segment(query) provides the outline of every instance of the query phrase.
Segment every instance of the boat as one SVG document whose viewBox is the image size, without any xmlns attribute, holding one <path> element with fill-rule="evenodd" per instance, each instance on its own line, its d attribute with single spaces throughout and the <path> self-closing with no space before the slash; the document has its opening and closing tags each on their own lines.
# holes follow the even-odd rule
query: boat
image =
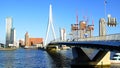
<svg viewBox="0 0 120 68">
<path fill-rule="evenodd" d="M 120 53 L 115 53 L 115 55 L 113 55 L 113 57 L 111 61 L 112 64 L 120 64 Z"/>
<path fill-rule="evenodd" d="M 35 46 L 25 46 L 24 49 L 37 49 L 37 47 Z"/>
</svg>

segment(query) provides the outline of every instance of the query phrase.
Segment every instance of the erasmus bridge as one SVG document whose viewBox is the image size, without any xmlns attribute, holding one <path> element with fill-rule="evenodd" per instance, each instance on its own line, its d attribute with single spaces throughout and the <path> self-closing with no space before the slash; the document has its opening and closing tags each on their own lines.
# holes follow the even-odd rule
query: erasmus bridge
<svg viewBox="0 0 120 68">
<path fill-rule="evenodd" d="M 73 58 L 73 62 L 74 63 L 77 65 L 92 65 L 94 66 L 103 64 L 101 65 L 105 66 L 109 65 L 108 66 L 111 64 L 110 59 L 110 51 L 119 52 L 120 52 L 120 33 L 116 34 L 105 35 L 104 33 L 104 29 L 102 32 L 101 30 L 102 35 L 94 37 L 85 38 L 81 39 L 78 39 L 75 41 L 76 40 L 72 41 L 74 40 L 68 41 L 61 41 L 60 39 L 56 39 L 56 37 L 53 25 L 52 18 L 52 5 L 50 5 L 49 21 L 48 26 L 47 32 L 45 40 L 44 45 L 46 49 L 53 48 L 57 47 L 55 46 L 65 45 L 71 47 L 72 47 Z M 87 52 L 88 51 L 90 50 L 88 49 L 94 49 L 98 50 L 98 51 L 91 60 L 85 51 L 86 50 L 83 48 L 88 48 Z M 54 41 L 52 41 L 48 43 L 45 42 L 47 42 L 50 28 L 50 26 L 52 26 L 52 30 Z M 105 21 L 101 21 L 104 22 L 105 24 Z M 74 61 L 76 61 L 78 62 L 74 62 Z"/>
</svg>

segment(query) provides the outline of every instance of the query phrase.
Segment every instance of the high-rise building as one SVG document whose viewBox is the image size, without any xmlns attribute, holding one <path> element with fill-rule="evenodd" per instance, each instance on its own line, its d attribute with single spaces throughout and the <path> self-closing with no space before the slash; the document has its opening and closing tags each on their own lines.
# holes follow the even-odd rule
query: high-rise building
<svg viewBox="0 0 120 68">
<path fill-rule="evenodd" d="M 6 47 L 11 46 L 12 47 L 13 46 L 17 46 L 16 37 L 16 32 L 15 28 L 13 28 L 12 22 L 12 18 L 11 17 L 7 17 L 6 20 Z"/>
<path fill-rule="evenodd" d="M 28 32 L 26 32 L 25 37 L 25 46 L 29 46 L 29 36 Z"/>
<path fill-rule="evenodd" d="M 99 36 L 103 36 L 106 35 L 106 23 L 104 18 L 101 18 L 99 21 Z"/>
<path fill-rule="evenodd" d="M 86 31 L 86 32 L 88 35 L 88 37 L 92 37 L 93 35 L 94 25 L 88 25 Z"/>
<path fill-rule="evenodd" d="M 108 13 L 108 20 L 107 24 L 109 27 L 112 26 L 116 26 L 117 24 L 116 18 L 111 17 L 110 13 L 109 15 Z"/>
<path fill-rule="evenodd" d="M 16 32 L 15 28 L 12 28 L 11 31 L 11 44 L 13 44 L 13 46 L 16 46 Z"/>
<path fill-rule="evenodd" d="M 83 38 L 92 37 L 93 35 L 94 28 L 94 24 L 90 25 L 89 24 L 88 26 L 86 21 L 80 21 L 80 38 L 82 39 Z"/>
<path fill-rule="evenodd" d="M 87 25 L 85 21 L 80 21 L 80 37 L 81 39 L 84 38 L 86 37 L 84 36 L 86 32 L 86 29 Z"/>
<path fill-rule="evenodd" d="M 73 38 L 72 37 L 73 40 L 78 39 L 79 35 L 79 29 L 78 24 L 71 24 L 71 31 L 72 33 L 71 34 Z"/>
<path fill-rule="evenodd" d="M 60 37 L 61 41 L 66 41 L 66 31 L 63 27 L 63 29 L 60 29 Z"/>
<path fill-rule="evenodd" d="M 12 18 L 11 17 L 7 17 L 6 20 L 6 48 L 11 42 L 11 34 L 12 22 Z"/>
</svg>

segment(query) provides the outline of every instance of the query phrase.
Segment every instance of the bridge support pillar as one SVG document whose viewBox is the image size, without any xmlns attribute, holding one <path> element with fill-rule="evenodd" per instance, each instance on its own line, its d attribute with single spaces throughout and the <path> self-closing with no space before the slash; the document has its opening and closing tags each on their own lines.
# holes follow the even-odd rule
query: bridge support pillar
<svg viewBox="0 0 120 68">
<path fill-rule="evenodd" d="M 88 56 L 84 51 L 83 49 L 78 47 L 74 47 L 73 49 L 72 47 L 73 57 L 71 68 L 77 67 L 81 67 L 94 68 L 102 68 L 107 67 L 105 68 L 110 68 L 110 63 L 111 65 L 110 60 L 110 52 L 108 51 L 103 51 L 101 50 L 96 53 L 98 54 L 95 54 L 95 55 L 92 59 L 88 57 Z"/>
</svg>

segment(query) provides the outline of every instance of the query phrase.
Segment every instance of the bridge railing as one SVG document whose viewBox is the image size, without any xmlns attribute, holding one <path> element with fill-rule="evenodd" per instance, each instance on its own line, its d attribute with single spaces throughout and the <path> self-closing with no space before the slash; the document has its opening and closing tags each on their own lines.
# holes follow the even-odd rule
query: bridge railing
<svg viewBox="0 0 120 68">
<path fill-rule="evenodd" d="M 56 39 L 51 41 L 52 42 L 66 42 L 68 40 L 62 40 L 59 38 Z"/>
<path fill-rule="evenodd" d="M 120 41 L 120 34 L 109 34 L 111 35 L 100 36 L 96 36 L 88 38 L 78 39 L 78 41 L 104 41 L 102 40 L 107 41 L 112 40 L 117 41 L 115 40 Z"/>
<path fill-rule="evenodd" d="M 109 40 L 119 40 L 120 42 L 120 34 L 114 34 L 106 36 L 106 39 Z"/>
<path fill-rule="evenodd" d="M 115 40 L 120 41 L 120 33 L 116 34 L 112 34 L 103 36 L 95 36 L 87 38 L 81 38 L 83 39 L 78 38 L 77 40 L 76 39 L 72 40 L 74 39 L 70 40 L 71 39 L 67 40 L 62 40 L 59 38 L 56 39 L 51 41 L 52 43 L 55 42 L 63 42 L 76 41 L 111 41 L 111 40 L 115 41 L 117 41 Z"/>
</svg>

